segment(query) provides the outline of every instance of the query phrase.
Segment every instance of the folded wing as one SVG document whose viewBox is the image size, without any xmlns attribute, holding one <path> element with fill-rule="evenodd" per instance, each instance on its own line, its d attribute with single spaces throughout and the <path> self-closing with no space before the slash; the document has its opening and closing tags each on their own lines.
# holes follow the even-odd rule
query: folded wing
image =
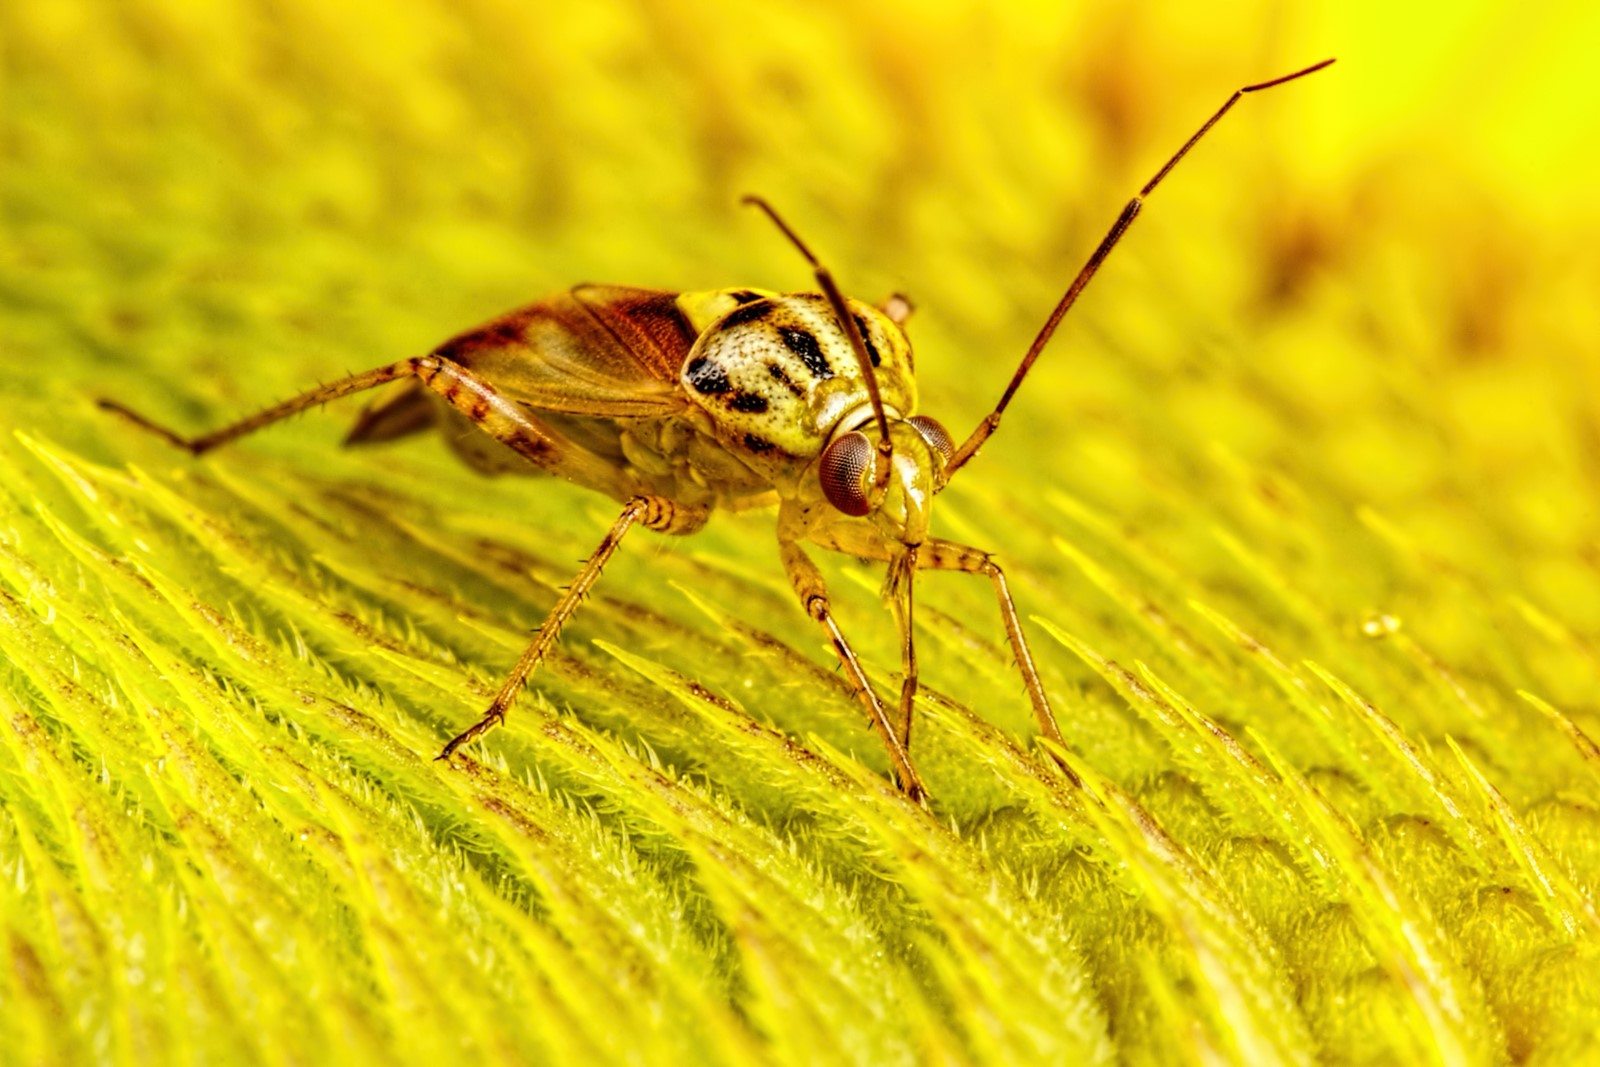
<svg viewBox="0 0 1600 1067">
<path fill-rule="evenodd" d="M 546 412 L 607 418 L 660 417 L 685 410 L 686 403 L 677 386 L 678 372 L 695 339 L 692 328 L 678 308 L 674 292 L 586 284 L 493 320 L 440 345 L 434 352 L 476 372 L 506 398 Z M 375 443 L 410 435 L 434 425 L 438 410 L 426 390 L 409 383 L 364 410 L 345 443 Z"/>
</svg>

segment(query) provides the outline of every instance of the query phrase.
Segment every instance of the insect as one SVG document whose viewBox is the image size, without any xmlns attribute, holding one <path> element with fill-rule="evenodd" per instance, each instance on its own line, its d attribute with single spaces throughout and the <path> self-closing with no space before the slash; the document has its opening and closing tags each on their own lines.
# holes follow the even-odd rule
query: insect
<svg viewBox="0 0 1600 1067">
<path fill-rule="evenodd" d="M 987 551 L 930 535 L 931 503 L 987 441 L 1060 322 L 1136 218 L 1145 200 L 1197 143 L 1243 96 L 1300 78 L 1332 64 L 1332 58 L 1291 74 L 1238 89 L 1129 201 L 1047 318 L 991 413 L 959 445 L 938 421 L 918 412 L 912 352 L 904 327 L 912 307 L 900 296 L 876 306 L 845 298 L 828 270 L 766 200 L 748 196 L 809 262 L 819 291 L 783 294 L 754 288 L 682 293 L 587 284 L 492 320 L 420 355 L 320 386 L 201 436 L 185 437 L 109 399 L 100 404 L 197 456 L 312 407 L 388 384 L 392 391 L 362 412 L 346 443 L 376 443 L 438 427 L 465 461 L 480 471 L 555 475 L 621 503 L 620 515 L 561 596 L 479 720 L 444 745 L 440 760 L 497 726 L 630 529 L 636 526 L 675 536 L 696 532 L 714 512 L 776 504 L 780 559 L 801 606 L 823 631 L 886 750 L 896 783 L 918 802 L 927 794 L 909 753 L 918 670 L 912 623 L 914 576 L 921 570 L 959 571 L 985 577 L 993 586 L 1003 624 L 1043 737 L 1065 744 L 1002 571 Z M 888 564 L 884 592 L 899 629 L 903 672 L 898 701 L 889 706 L 877 695 L 835 618 L 823 575 L 803 547 L 804 543 Z"/>
</svg>

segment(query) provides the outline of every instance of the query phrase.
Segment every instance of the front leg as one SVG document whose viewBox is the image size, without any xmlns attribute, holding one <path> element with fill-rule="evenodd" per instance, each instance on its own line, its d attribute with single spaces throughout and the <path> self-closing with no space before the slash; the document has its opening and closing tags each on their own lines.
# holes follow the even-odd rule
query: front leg
<svg viewBox="0 0 1600 1067">
<path fill-rule="evenodd" d="M 795 541 L 780 540 L 779 549 L 785 570 L 804 609 L 822 628 L 839 658 L 856 693 L 887 750 L 897 783 L 909 798 L 919 803 L 925 803 L 926 790 L 913 766 L 908 753 L 882 704 L 870 685 L 858 659 L 834 620 L 825 582 L 819 569 Z"/>
<path fill-rule="evenodd" d="M 901 645 L 902 669 L 902 684 L 895 731 L 901 745 L 909 752 L 915 699 L 918 689 L 919 671 L 914 638 L 914 581 L 919 552 L 918 546 L 906 546 L 900 553 L 890 555 L 883 595 L 895 618 Z"/>
<path fill-rule="evenodd" d="M 1060 745 L 1065 743 L 1037 670 L 1013 600 L 1001 569 L 986 551 L 935 537 L 916 547 L 914 558 L 916 569 L 956 571 L 987 576 L 994 587 L 1007 637 L 1033 707 L 1041 734 Z M 877 531 L 858 525 L 836 527 L 816 539 L 824 547 L 860 558 L 889 561 L 894 560 L 894 549 Z M 909 616 L 909 595 L 906 609 Z"/>
<path fill-rule="evenodd" d="M 940 539 L 930 539 L 921 546 L 917 563 L 919 569 L 950 570 L 983 575 L 990 579 L 994 587 L 1007 636 L 1034 710 L 1041 733 L 1056 744 L 1066 745 L 1042 684 L 1003 573 L 988 553 L 976 548 Z"/>
</svg>

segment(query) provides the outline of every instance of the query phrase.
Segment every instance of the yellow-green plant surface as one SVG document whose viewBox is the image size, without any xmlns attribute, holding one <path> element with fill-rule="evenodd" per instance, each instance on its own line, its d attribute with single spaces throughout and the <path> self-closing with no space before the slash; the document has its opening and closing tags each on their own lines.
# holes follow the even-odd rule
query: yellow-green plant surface
<svg viewBox="0 0 1600 1067">
<path fill-rule="evenodd" d="M 13 0 L 0 6 L 0 881 L 0 1058 L 9 1063 L 1573 1063 L 1600 1059 L 1600 300 L 1594 5 L 1168 4 L 634 3 Z M 939 500 L 939 531 L 996 550 L 1007 565 L 1069 743 L 1059 766 L 1041 748 L 985 584 L 937 575 L 918 586 L 925 685 L 914 750 L 934 795 L 931 812 L 909 805 L 778 567 L 768 515 L 725 517 L 687 541 L 635 534 L 505 727 L 450 767 L 430 757 L 472 719 L 615 508 L 553 480 L 478 478 L 432 439 L 361 451 L 337 447 L 352 408 L 315 414 L 196 462 L 94 408 L 103 394 L 195 430 L 337 375 L 412 355 L 493 314 L 582 280 L 671 288 L 806 287 L 804 265 L 737 196 L 756 190 L 782 206 L 855 294 L 913 293 L 924 407 L 961 433 L 985 413 L 1044 313 L 1129 194 L 1231 89 L 1332 55 L 1337 67 L 1239 106 L 1160 192 L 1069 322 L 984 455 Z M 830 560 L 843 621 L 886 691 L 900 660 L 872 567 Z"/>
</svg>

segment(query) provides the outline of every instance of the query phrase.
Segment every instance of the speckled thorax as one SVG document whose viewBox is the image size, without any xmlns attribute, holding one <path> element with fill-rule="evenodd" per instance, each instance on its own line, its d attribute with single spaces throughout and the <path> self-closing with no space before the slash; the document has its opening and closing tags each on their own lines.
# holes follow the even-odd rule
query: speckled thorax
<svg viewBox="0 0 1600 1067">
<path fill-rule="evenodd" d="M 680 295 L 677 303 L 699 335 L 681 369 L 679 382 L 691 401 L 709 416 L 715 438 L 759 469 L 800 466 L 816 457 L 841 428 L 841 420 L 862 421 L 870 414 L 869 395 L 862 370 L 847 338 L 823 295 L 810 293 L 780 295 L 757 290 L 723 290 Z M 913 414 L 916 401 L 911 348 L 900 328 L 879 310 L 853 300 L 847 302 L 875 369 L 886 412 L 892 417 Z"/>
</svg>

